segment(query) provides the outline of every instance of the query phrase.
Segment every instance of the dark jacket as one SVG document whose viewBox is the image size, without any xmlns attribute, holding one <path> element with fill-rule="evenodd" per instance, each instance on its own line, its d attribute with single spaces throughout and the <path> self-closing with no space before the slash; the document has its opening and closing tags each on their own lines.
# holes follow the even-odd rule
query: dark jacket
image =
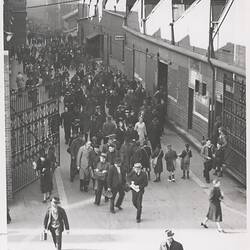
<svg viewBox="0 0 250 250">
<path fill-rule="evenodd" d="M 65 226 L 66 230 L 69 230 L 69 225 L 67 216 L 65 210 L 59 206 L 58 207 L 58 218 L 60 225 L 60 231 L 63 232 Z M 52 216 L 51 211 L 51 207 L 49 207 L 45 216 L 44 221 L 44 228 L 48 230 L 52 229 L 51 228 L 51 222 L 52 222 L 51 218 Z"/>
<path fill-rule="evenodd" d="M 128 181 L 130 182 L 134 181 L 135 186 L 136 185 L 140 185 L 139 186 L 140 191 L 144 191 L 144 189 L 148 184 L 147 174 L 143 171 L 142 170 L 138 176 L 134 170 L 132 170 L 128 175 Z"/>
<path fill-rule="evenodd" d="M 73 119 L 73 113 L 69 111 L 67 112 L 63 112 L 61 115 L 61 125 L 62 123 L 64 127 L 70 127 L 72 123 Z"/>
<path fill-rule="evenodd" d="M 121 183 L 119 183 L 118 171 L 117 170 L 115 166 L 111 166 L 109 169 L 107 181 L 108 187 L 109 188 L 112 190 L 117 188 L 121 185 L 125 185 L 126 181 L 124 168 L 120 167 L 121 171 Z"/>
<path fill-rule="evenodd" d="M 174 240 L 173 240 L 170 247 L 165 243 L 167 242 L 162 243 L 159 250 L 183 250 L 183 248 L 182 244 Z"/>
</svg>

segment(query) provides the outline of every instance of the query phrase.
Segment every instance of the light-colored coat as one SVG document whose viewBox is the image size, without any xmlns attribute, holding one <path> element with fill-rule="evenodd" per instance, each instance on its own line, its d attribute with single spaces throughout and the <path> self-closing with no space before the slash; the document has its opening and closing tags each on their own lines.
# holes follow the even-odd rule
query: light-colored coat
<svg viewBox="0 0 250 250">
<path fill-rule="evenodd" d="M 87 145 L 82 145 L 84 146 L 81 146 L 78 152 L 77 157 L 77 166 L 79 169 L 79 177 L 80 179 L 84 179 L 85 176 L 89 174 L 89 154 L 90 150 L 85 146 Z"/>
</svg>

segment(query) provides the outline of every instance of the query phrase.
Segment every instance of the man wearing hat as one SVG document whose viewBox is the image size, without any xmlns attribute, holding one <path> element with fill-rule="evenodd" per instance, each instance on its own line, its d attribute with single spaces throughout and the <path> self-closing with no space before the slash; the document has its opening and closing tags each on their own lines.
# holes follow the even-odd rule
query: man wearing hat
<svg viewBox="0 0 250 250">
<path fill-rule="evenodd" d="M 163 243 L 161 243 L 160 248 L 159 250 L 183 250 L 183 248 L 182 244 L 178 242 L 173 239 L 174 234 L 171 230 L 167 229 L 166 231 L 165 229 L 165 235 L 166 237 Z"/>
<path fill-rule="evenodd" d="M 58 197 L 53 197 L 51 200 L 51 205 L 48 209 L 45 216 L 44 221 L 44 228 L 46 233 L 48 229 L 49 230 L 50 230 L 53 240 L 54 243 L 57 250 L 61 250 L 62 244 L 62 233 L 64 230 L 64 226 L 68 234 L 69 232 L 69 224 L 67 216 L 65 210 L 61 207 L 57 205 L 61 203 Z"/>
<path fill-rule="evenodd" d="M 112 143 L 108 145 L 107 158 L 107 162 L 109 162 L 112 166 L 114 163 L 114 162 L 118 155 L 118 151 L 117 151 L 114 143 Z"/>
<path fill-rule="evenodd" d="M 141 221 L 142 205 L 142 201 L 145 187 L 148 185 L 148 181 L 146 172 L 142 171 L 142 167 L 141 163 L 135 163 L 134 166 L 133 170 L 128 174 L 128 179 L 131 185 L 130 186 L 132 190 L 132 201 L 134 206 L 137 210 L 137 214 L 136 219 L 137 223 L 140 223 Z"/>
<path fill-rule="evenodd" d="M 111 191 L 113 195 L 111 199 L 110 200 L 110 211 L 111 213 L 115 213 L 114 206 L 118 208 L 120 210 L 122 210 L 121 204 L 122 204 L 125 194 L 125 193 L 124 189 L 126 181 L 125 176 L 125 172 L 123 168 L 121 166 L 121 160 L 118 156 L 114 161 L 114 165 L 111 166 L 108 173 L 107 183 L 108 185 L 108 191 Z M 119 193 L 119 196 L 117 200 L 116 205 L 114 205 L 117 193 Z"/>
<path fill-rule="evenodd" d="M 94 171 L 94 175 L 97 182 L 97 187 L 94 204 L 99 205 L 100 205 L 100 202 L 103 189 L 103 187 L 106 192 L 107 188 L 107 176 L 110 165 L 106 160 L 107 154 L 105 153 L 101 153 L 100 158 L 100 160 L 97 164 L 97 166 L 95 170 Z M 109 201 L 108 200 L 105 196 L 105 201 Z"/>
<path fill-rule="evenodd" d="M 71 156 L 70 173 L 70 179 L 72 183 L 74 180 L 74 178 L 77 173 L 77 165 L 76 163 L 78 151 L 79 151 L 80 147 L 84 145 L 85 143 L 85 138 L 83 138 L 82 134 L 80 134 L 75 138 L 73 139 L 69 146 L 68 152 L 69 152 Z"/>
</svg>

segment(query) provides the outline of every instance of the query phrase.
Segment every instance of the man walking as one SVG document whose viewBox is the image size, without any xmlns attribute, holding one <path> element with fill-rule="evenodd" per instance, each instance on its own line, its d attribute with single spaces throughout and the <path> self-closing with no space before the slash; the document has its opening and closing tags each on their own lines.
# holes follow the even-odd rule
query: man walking
<svg viewBox="0 0 250 250">
<path fill-rule="evenodd" d="M 210 177 L 209 173 L 213 166 L 213 159 L 214 149 L 214 145 L 212 144 L 210 139 L 207 139 L 206 144 L 202 147 L 201 154 L 202 158 L 203 156 L 204 162 L 204 168 L 203 172 L 204 178 L 205 178 L 207 183 L 210 183 Z"/>
<path fill-rule="evenodd" d="M 82 191 L 87 192 L 90 179 L 89 159 L 89 153 L 91 149 L 91 142 L 87 142 L 86 144 L 81 147 L 80 148 L 77 155 L 77 166 L 79 171 L 80 185 L 80 191 Z"/>
<path fill-rule="evenodd" d="M 64 109 L 64 111 L 61 115 L 61 124 L 64 129 L 65 135 L 65 144 L 68 144 L 70 137 L 71 133 L 71 129 L 73 118 L 73 113 L 71 111 L 70 112 L 66 106 Z"/>
<path fill-rule="evenodd" d="M 123 168 L 121 166 L 121 160 L 120 158 L 116 158 L 114 162 L 114 165 L 110 167 L 108 174 L 107 182 L 108 184 L 108 191 L 111 191 L 112 193 L 112 197 L 110 200 L 110 211 L 111 213 L 115 213 L 114 206 L 118 208 L 120 210 L 122 210 L 121 204 L 122 204 L 125 194 L 124 188 L 126 180 L 125 179 L 125 172 Z M 116 205 L 114 205 L 117 193 L 119 193 L 119 196 L 117 200 Z"/>
<path fill-rule="evenodd" d="M 44 228 L 46 232 L 50 230 L 53 240 L 54 243 L 57 250 L 61 250 L 62 244 L 62 233 L 64 230 L 64 226 L 65 228 L 67 233 L 69 233 L 69 224 L 67 216 L 65 210 L 61 207 L 57 205 L 61 203 L 58 197 L 53 197 L 51 201 L 51 205 L 48 209 L 44 219 Z"/>
<path fill-rule="evenodd" d="M 141 163 L 135 163 L 134 166 L 133 170 L 129 173 L 128 177 L 129 183 L 130 181 L 130 186 L 132 190 L 132 201 L 134 206 L 137 210 L 137 214 L 136 219 L 137 223 L 140 223 L 141 221 L 142 205 L 142 201 L 144 192 L 144 188 L 148 185 L 148 181 L 146 172 L 142 171 L 142 167 Z"/>
<path fill-rule="evenodd" d="M 178 242 L 173 239 L 174 234 L 171 230 L 167 229 L 168 230 L 165 230 L 166 239 L 161 243 L 160 248 L 159 250 L 183 250 L 183 248 L 182 244 Z"/>
<path fill-rule="evenodd" d="M 100 205 L 100 202 L 103 189 L 104 187 L 104 190 L 107 190 L 107 176 L 110 165 L 106 160 L 107 155 L 105 153 L 101 153 L 100 157 L 100 161 L 97 164 L 97 166 L 94 172 L 95 179 L 97 180 L 97 189 L 95 197 L 95 201 L 94 204 L 99 205 Z M 107 201 L 107 199 L 105 196 L 105 201 Z"/>
<path fill-rule="evenodd" d="M 70 173 L 70 181 L 73 182 L 74 180 L 74 178 L 77 173 L 77 165 L 76 163 L 78 151 L 79 151 L 80 147 L 84 145 L 85 144 L 85 140 L 82 136 L 82 134 L 79 134 L 72 142 L 69 147 L 69 152 L 71 156 Z"/>
</svg>

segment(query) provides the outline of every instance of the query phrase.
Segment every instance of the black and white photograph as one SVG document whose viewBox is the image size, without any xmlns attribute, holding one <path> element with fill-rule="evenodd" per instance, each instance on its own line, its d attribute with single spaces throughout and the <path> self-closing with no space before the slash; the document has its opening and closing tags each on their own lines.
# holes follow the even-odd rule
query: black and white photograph
<svg viewBox="0 0 250 250">
<path fill-rule="evenodd" d="M 247 134 L 247 66 L 247 46 L 250 42 L 247 0 L 1 0 L 0 43 L 1 64 L 0 109 L 0 161 L 0 250 L 225 250 L 250 250 L 247 210 L 248 205 Z"/>
</svg>

